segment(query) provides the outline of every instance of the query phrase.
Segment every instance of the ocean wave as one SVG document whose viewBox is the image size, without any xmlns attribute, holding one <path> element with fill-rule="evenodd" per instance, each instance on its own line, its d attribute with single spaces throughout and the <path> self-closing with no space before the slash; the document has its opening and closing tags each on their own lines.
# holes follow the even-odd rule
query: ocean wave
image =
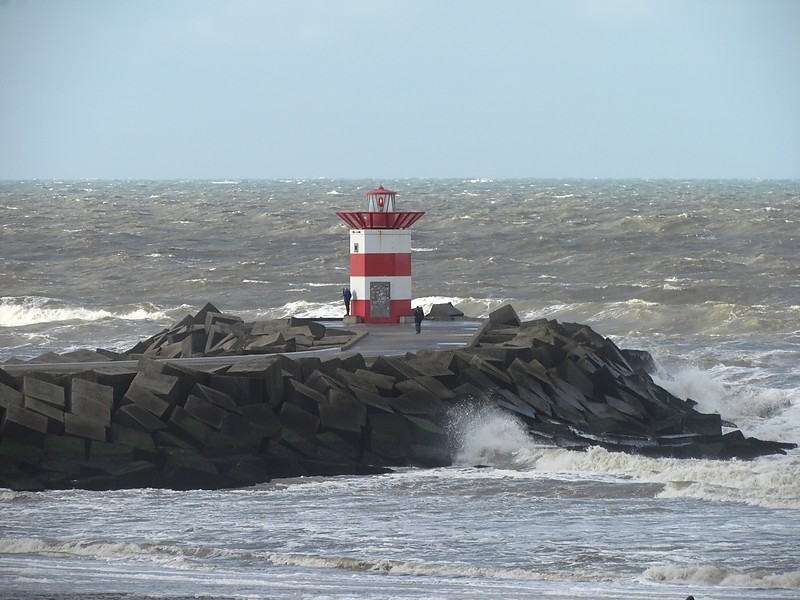
<svg viewBox="0 0 800 600">
<path fill-rule="evenodd" d="M 120 307 L 115 311 L 104 309 L 96 309 L 79 306 L 70 306 L 56 299 L 36 296 L 25 296 L 23 297 L 6 297 L 0 298 L 0 327 L 20 327 L 34 324 L 55 322 L 78 321 L 96 321 L 106 319 L 117 319 L 133 321 L 148 320 L 163 320 L 166 316 L 165 312 L 150 305 L 142 306 L 128 306 Z"/>
<path fill-rule="evenodd" d="M 687 583 L 725 587 L 775 589 L 793 589 L 800 588 L 800 571 L 793 571 L 783 573 L 724 568 L 715 566 L 687 566 L 668 565 L 650 567 L 643 574 L 644 578 L 653 581 L 668 583 Z"/>
<path fill-rule="evenodd" d="M 517 418 L 494 407 L 488 406 L 452 410 L 448 429 L 456 447 L 455 464 L 487 465 L 503 470 L 511 469 L 535 477 L 545 476 L 571 480 L 588 478 L 657 484 L 651 491 L 655 496 L 668 498 L 687 497 L 719 502 L 735 502 L 780 509 L 800 509 L 800 452 L 787 456 L 763 457 L 753 461 L 723 461 L 696 459 L 651 458 L 620 452 L 610 452 L 600 447 L 592 447 L 583 453 L 554 447 L 548 441 L 532 436 Z"/>
<path fill-rule="evenodd" d="M 437 563 L 409 560 L 376 559 L 312 554 L 277 553 L 265 553 L 262 558 L 275 565 L 337 569 L 356 572 L 367 572 L 376 574 L 396 576 L 433 576 L 459 578 L 473 578 L 551 581 L 612 581 L 613 577 L 601 573 L 548 570 L 534 570 L 486 565 Z"/>
<path fill-rule="evenodd" d="M 197 565 L 196 559 L 201 559 L 217 553 L 215 549 L 204 546 L 172 546 L 165 544 L 144 544 L 125 542 L 111 542 L 96 540 L 67 540 L 32 538 L 0 538 L 0 553 L 11 554 L 33 554 L 51 556 L 85 557 L 108 560 L 133 560 L 150 562 L 172 567 L 187 568 Z"/>
</svg>

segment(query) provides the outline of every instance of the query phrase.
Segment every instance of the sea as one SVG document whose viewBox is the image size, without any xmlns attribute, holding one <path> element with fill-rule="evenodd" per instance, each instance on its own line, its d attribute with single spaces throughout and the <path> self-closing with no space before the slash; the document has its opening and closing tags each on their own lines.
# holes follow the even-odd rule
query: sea
<svg viewBox="0 0 800 600">
<path fill-rule="evenodd" d="M 249 320 L 289 317 L 338 318 L 343 312 L 340 289 L 349 282 L 348 229 L 335 212 L 367 209 L 364 193 L 380 184 L 397 191 L 397 210 L 426 211 L 412 229 L 413 305 L 451 304 L 478 319 L 509 303 L 523 320 L 544 318 L 586 324 L 621 347 L 650 351 L 657 364 L 656 381 L 678 397 L 695 399 L 701 411 L 718 413 L 749 436 L 800 444 L 800 181 L 740 180 L 401 179 L 397 180 L 294 179 L 193 181 L 0 181 L 0 361 L 97 348 L 124 351 L 208 303 Z M 486 407 L 448 416 L 454 466 L 434 469 L 402 468 L 385 475 L 284 479 L 242 489 L 182 492 L 163 490 L 0 492 L 0 599 L 146 599 L 511 599 L 520 598 L 686 600 L 800 599 L 800 450 L 749 461 L 659 459 L 612 453 L 600 448 L 578 451 L 542 446 L 510 415 Z"/>
</svg>

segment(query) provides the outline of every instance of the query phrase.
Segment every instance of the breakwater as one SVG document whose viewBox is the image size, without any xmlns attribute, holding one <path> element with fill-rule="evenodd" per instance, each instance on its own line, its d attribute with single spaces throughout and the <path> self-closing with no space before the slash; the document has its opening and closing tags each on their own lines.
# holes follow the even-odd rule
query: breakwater
<svg viewBox="0 0 800 600">
<path fill-rule="evenodd" d="M 111 489 L 137 487 L 164 487 L 176 489 L 240 487 L 289 476 L 382 473 L 396 466 L 447 466 L 453 457 L 447 425 L 453 412 L 466 405 L 493 405 L 514 414 L 540 442 L 578 450 L 599 445 L 611 450 L 684 458 L 747 458 L 784 451 L 794 445 L 748 438 L 714 414 L 697 413 L 694 402 L 675 397 L 654 383 L 648 372 L 648 353 L 623 349 L 585 325 L 543 320 L 522 322 L 509 304 L 493 312 L 465 348 L 369 358 L 357 353 L 293 357 L 291 351 L 351 347 L 359 335 L 302 319 L 248 323 L 208 305 L 123 354 L 92 350 L 39 358 L 57 362 L 105 359 L 105 364 L 56 376 L 36 367 L 17 373 L 0 369 L 0 486 L 18 490 L 61 488 Z M 188 367 L 162 358 L 221 356 L 215 365 Z M 225 363 L 224 356 L 250 357 Z M 134 357 L 136 366 L 119 366 Z"/>
</svg>

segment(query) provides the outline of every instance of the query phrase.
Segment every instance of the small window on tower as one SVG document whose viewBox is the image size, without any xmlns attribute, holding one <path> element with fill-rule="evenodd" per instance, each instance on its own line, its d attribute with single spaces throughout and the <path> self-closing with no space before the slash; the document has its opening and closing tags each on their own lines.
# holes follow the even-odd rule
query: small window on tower
<svg viewBox="0 0 800 600">
<path fill-rule="evenodd" d="M 358 242 L 354 242 L 354 253 L 358 253 L 359 251 L 359 244 Z"/>
</svg>

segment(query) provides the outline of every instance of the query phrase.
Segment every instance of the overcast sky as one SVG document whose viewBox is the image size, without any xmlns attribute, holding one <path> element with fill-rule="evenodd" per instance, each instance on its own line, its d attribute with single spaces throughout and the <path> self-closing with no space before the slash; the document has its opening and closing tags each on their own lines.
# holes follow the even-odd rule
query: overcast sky
<svg viewBox="0 0 800 600">
<path fill-rule="evenodd" d="M 329 178 L 488 177 L 800 178 L 800 0 L 118 0 L 0 0 L 0 179 L 59 178 Z"/>
</svg>

